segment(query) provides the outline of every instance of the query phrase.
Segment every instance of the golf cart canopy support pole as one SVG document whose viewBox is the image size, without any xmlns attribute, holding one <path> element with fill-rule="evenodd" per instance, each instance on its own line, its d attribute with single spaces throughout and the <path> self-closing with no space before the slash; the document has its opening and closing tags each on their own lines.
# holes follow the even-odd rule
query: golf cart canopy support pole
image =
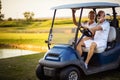
<svg viewBox="0 0 120 80">
<path fill-rule="evenodd" d="M 119 22 L 116 17 L 117 17 L 117 14 L 115 10 L 115 7 L 112 7 L 113 13 L 113 24 L 114 22 L 113 26 L 117 28 L 119 28 Z"/>
<path fill-rule="evenodd" d="M 93 8 L 93 11 L 95 12 L 95 16 L 97 14 L 96 9 L 97 8 Z M 97 17 L 95 17 L 95 22 L 97 22 Z"/>
<path fill-rule="evenodd" d="M 54 12 L 54 16 L 53 16 L 51 28 L 49 33 L 48 40 L 48 49 L 50 49 L 50 44 L 51 46 L 50 39 L 51 37 L 52 39 L 51 35 L 52 37 L 52 31 L 54 23 L 56 12 L 57 10 L 55 8 Z"/>
<path fill-rule="evenodd" d="M 78 31 L 80 30 L 81 24 L 81 20 L 82 16 L 83 8 L 81 8 L 81 12 L 80 13 L 78 25 L 77 30 L 75 36 L 75 42 L 74 46 L 75 50 L 78 44 L 77 40 L 78 38 Z"/>
</svg>

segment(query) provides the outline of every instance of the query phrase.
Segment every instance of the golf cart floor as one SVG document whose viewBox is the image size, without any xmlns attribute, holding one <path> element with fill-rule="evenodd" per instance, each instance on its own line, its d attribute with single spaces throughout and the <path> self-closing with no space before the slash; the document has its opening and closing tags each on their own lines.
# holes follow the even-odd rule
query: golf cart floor
<svg viewBox="0 0 120 80">
<path fill-rule="evenodd" d="M 106 65 L 97 66 L 93 66 L 89 65 L 88 68 L 87 73 L 90 74 L 101 72 L 112 69 L 115 69 L 120 65 L 116 62 L 111 63 Z"/>
</svg>

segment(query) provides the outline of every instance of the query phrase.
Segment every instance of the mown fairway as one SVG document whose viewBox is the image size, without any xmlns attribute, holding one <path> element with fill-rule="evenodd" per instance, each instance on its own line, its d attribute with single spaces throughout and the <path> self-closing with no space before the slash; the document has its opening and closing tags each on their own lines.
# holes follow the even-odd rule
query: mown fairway
<svg viewBox="0 0 120 80">
<path fill-rule="evenodd" d="M 45 41 L 46 40 L 48 39 L 48 33 L 51 26 L 51 20 L 47 19 L 42 19 L 44 20 L 35 21 L 31 21 L 29 22 L 21 20 L 19 21 L 4 21 L 0 22 L 0 44 L 18 44 L 33 45 L 42 46 L 46 46 Z M 62 21 L 58 19 L 57 22 L 54 23 L 57 25 L 58 28 L 61 24 L 61 26 L 66 26 L 66 24 L 68 24 L 67 27 L 73 26 L 71 19 L 66 19 Z"/>
<path fill-rule="evenodd" d="M 48 33 L 0 33 L 0 43 L 5 44 L 14 44 L 12 43 L 21 44 L 28 44 L 41 46 L 45 46 L 47 45 L 43 42 L 47 39 L 48 35 Z"/>
</svg>

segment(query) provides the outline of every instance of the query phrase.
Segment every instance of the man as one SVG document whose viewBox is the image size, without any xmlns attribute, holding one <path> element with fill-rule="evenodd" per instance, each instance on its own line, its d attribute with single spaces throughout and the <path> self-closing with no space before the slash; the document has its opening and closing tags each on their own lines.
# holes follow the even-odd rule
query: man
<svg viewBox="0 0 120 80">
<path fill-rule="evenodd" d="M 90 29 L 91 28 L 95 27 L 97 25 L 95 21 L 96 13 L 94 11 L 90 11 L 88 14 L 88 19 L 90 20 L 86 22 L 81 24 L 83 27 L 86 27 Z M 85 36 L 80 42 L 77 48 L 77 49 L 81 56 L 82 56 L 82 47 L 79 46 L 84 45 L 83 42 L 83 41 L 91 39 L 91 37 L 89 37 Z M 72 9 L 73 22 L 77 27 L 78 25 L 78 24 L 76 20 L 75 15 L 76 10 Z"/>
<path fill-rule="evenodd" d="M 82 46 L 84 46 L 88 48 L 89 48 L 89 49 L 86 61 L 85 62 L 85 67 L 88 68 L 88 64 L 91 58 L 92 57 L 94 52 L 96 48 L 101 47 L 106 47 L 107 46 L 107 42 L 110 26 L 109 21 L 108 23 L 105 19 L 105 12 L 101 10 L 101 11 L 98 12 L 98 17 L 97 15 L 98 22 L 97 26 L 90 29 L 92 33 L 96 33 L 94 34 L 94 38 L 92 39 L 81 41 L 84 43 L 79 43 L 77 47 L 77 49 L 79 52 L 83 52 L 80 50 L 82 50 Z"/>
</svg>

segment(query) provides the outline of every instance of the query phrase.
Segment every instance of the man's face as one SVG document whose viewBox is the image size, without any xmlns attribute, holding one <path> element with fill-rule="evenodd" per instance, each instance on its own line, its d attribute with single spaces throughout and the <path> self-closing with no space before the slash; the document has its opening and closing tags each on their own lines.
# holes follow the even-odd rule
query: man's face
<svg viewBox="0 0 120 80">
<path fill-rule="evenodd" d="M 97 18 L 98 22 L 100 22 L 104 21 L 105 16 L 104 13 L 98 13 Z"/>
</svg>

